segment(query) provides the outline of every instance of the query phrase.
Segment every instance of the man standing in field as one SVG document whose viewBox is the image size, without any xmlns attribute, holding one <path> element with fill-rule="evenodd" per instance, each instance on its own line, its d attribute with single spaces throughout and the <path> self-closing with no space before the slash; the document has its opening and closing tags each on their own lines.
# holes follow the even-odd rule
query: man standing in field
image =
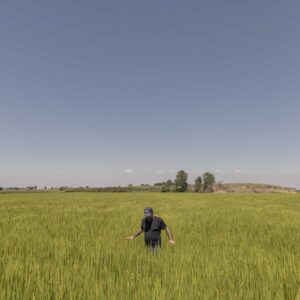
<svg viewBox="0 0 300 300">
<path fill-rule="evenodd" d="M 161 229 L 166 230 L 166 231 L 169 241 L 170 244 L 175 244 L 171 231 L 160 217 L 156 216 L 154 216 L 153 212 L 153 208 L 148 207 L 144 209 L 144 218 L 142 222 L 141 227 L 135 234 L 125 239 L 130 240 L 132 240 L 139 236 L 143 231 L 144 233 L 144 237 L 145 245 L 149 247 L 152 251 L 156 251 L 160 246 L 161 248 Z"/>
</svg>

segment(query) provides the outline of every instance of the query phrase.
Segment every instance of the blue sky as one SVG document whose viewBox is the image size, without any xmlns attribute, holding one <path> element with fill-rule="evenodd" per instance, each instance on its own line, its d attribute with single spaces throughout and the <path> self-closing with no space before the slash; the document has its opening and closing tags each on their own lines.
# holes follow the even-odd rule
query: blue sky
<svg viewBox="0 0 300 300">
<path fill-rule="evenodd" d="M 167 179 L 174 179 L 177 170 L 184 169 L 189 173 L 189 183 L 205 171 L 212 171 L 218 179 L 227 182 L 258 182 L 284 185 L 300 188 L 300 141 L 299 137 L 300 119 L 300 1 L 140 1 L 3 1 L 0 6 L 0 132 L 1 136 L 0 159 L 0 186 L 25 185 L 53 186 L 68 185 L 73 186 L 84 185 L 97 186 L 151 183 Z"/>
</svg>

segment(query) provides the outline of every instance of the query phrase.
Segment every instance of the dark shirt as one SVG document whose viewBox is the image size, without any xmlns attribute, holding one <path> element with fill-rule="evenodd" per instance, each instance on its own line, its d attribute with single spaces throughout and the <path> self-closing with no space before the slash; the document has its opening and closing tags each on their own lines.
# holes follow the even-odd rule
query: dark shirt
<svg viewBox="0 0 300 300">
<path fill-rule="evenodd" d="M 145 242 L 146 244 L 153 243 L 160 243 L 161 239 L 160 233 L 161 235 L 161 229 L 165 229 L 167 226 L 164 222 L 160 217 L 154 216 L 152 220 L 151 221 L 147 221 L 145 217 L 143 220 L 141 226 L 141 228 L 144 232 L 144 236 Z"/>
</svg>

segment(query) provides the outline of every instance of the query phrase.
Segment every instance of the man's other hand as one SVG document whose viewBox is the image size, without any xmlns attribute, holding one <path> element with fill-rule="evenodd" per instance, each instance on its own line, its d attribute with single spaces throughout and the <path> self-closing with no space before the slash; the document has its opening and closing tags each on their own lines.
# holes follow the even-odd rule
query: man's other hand
<svg viewBox="0 0 300 300">
<path fill-rule="evenodd" d="M 135 238 L 132 236 L 128 237 L 127 236 L 126 240 L 133 240 Z"/>
<path fill-rule="evenodd" d="M 173 240 L 169 240 L 169 244 L 174 245 L 175 245 L 175 241 Z"/>
</svg>

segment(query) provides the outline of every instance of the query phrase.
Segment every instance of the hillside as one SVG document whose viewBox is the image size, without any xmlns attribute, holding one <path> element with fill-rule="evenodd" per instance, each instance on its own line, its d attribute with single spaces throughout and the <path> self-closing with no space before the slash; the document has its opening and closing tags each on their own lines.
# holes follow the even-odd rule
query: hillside
<svg viewBox="0 0 300 300">
<path fill-rule="evenodd" d="M 295 193 L 297 192 L 295 188 L 282 187 L 280 186 L 263 184 L 245 183 L 219 183 L 214 186 L 214 188 L 215 192 L 224 193 L 230 192 L 245 193 Z"/>
</svg>

